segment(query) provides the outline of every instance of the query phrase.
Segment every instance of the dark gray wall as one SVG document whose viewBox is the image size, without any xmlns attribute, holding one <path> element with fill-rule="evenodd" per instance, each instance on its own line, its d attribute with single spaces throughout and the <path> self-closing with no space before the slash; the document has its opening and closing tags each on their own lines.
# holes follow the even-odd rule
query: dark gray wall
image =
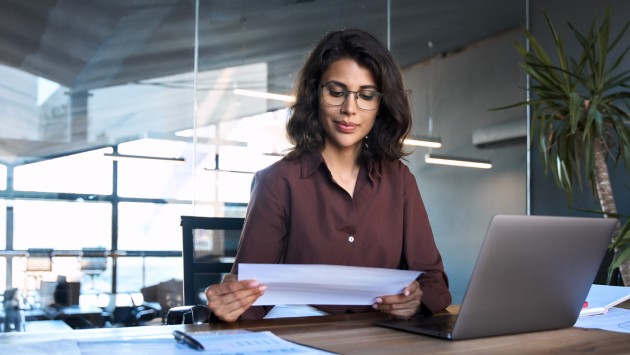
<svg viewBox="0 0 630 355">
<path fill-rule="evenodd" d="M 433 87 L 433 134 L 441 137 L 444 145 L 442 149 L 433 149 L 434 153 L 476 158 L 486 158 L 492 161 L 494 168 L 487 170 L 424 164 L 424 156 L 428 149 L 419 147 L 409 158 L 409 165 L 417 180 L 427 209 L 437 244 L 442 253 L 446 270 L 450 279 L 454 303 L 460 303 L 464 293 L 490 218 L 495 213 L 526 214 L 526 147 L 524 143 L 497 148 L 479 149 L 472 145 L 472 133 L 473 129 L 506 121 L 519 120 L 526 124 L 526 111 L 522 108 L 490 112 L 489 109 L 524 100 L 524 76 L 519 69 L 517 53 L 512 43 L 523 39 L 519 31 L 510 31 L 496 38 L 489 39 L 457 54 L 405 69 L 406 85 L 411 89 L 414 106 L 414 133 L 427 135 L 428 131 L 428 98 Z"/>
<path fill-rule="evenodd" d="M 494 213 L 527 214 L 527 153 L 525 143 L 481 150 L 472 145 L 472 130 L 505 121 L 526 120 L 525 108 L 489 112 L 489 109 L 524 100 L 525 77 L 518 66 L 520 59 L 513 46 L 514 41 L 524 42 L 520 31 L 512 31 L 493 39 L 489 39 L 459 53 L 404 69 L 407 85 L 411 90 L 415 110 L 414 133 L 423 135 L 429 133 L 428 112 L 428 97 L 432 95 L 433 121 L 433 134 L 442 138 L 445 147 L 432 152 L 466 157 L 491 159 L 494 167 L 490 170 L 481 170 L 430 165 L 424 163 L 425 148 L 417 148 L 409 158 L 409 166 L 416 177 L 428 212 L 438 246 L 442 252 L 446 270 L 450 278 L 454 303 L 460 303 L 468 283 L 489 220 Z M 537 37 L 547 31 L 540 8 L 544 7 L 555 23 L 570 21 L 580 28 L 587 28 L 594 13 L 603 14 L 607 3 L 593 0 L 587 1 L 530 1 L 531 28 Z M 551 176 L 545 178 L 535 150 L 531 155 L 530 201 L 532 214 L 559 215 L 581 214 L 567 209 L 565 196 L 555 186 Z M 618 167 L 613 173 L 613 182 L 619 211 L 630 211 L 629 179 Z M 614 16 L 613 34 L 620 29 L 630 8 L 630 3 L 613 0 Z M 598 207 L 589 193 L 576 196 L 575 206 L 592 209 Z"/>
<path fill-rule="evenodd" d="M 595 16 L 601 21 L 610 2 L 612 6 L 612 23 L 611 34 L 617 34 L 628 20 L 630 12 L 630 2 L 621 0 L 613 1 L 581 0 L 555 0 L 551 1 L 533 0 L 531 4 L 530 15 L 531 31 L 541 42 L 548 52 L 553 52 L 552 41 L 543 14 L 543 10 L 548 14 L 555 27 L 561 34 L 570 52 L 576 53 L 577 44 L 567 25 L 567 21 L 571 23 L 582 32 L 587 31 Z M 546 176 L 543 171 L 541 161 L 537 150 L 532 147 L 531 172 L 531 213 L 538 215 L 560 215 L 593 216 L 592 214 L 569 208 L 564 193 L 555 184 L 551 173 Z M 630 174 L 621 166 L 616 167 L 612 164 L 609 164 L 613 189 L 617 208 L 620 213 L 630 214 Z M 573 207 L 584 209 L 601 210 L 598 200 L 587 190 L 582 193 L 577 192 Z M 619 47 L 624 49 L 630 42 L 630 33 L 626 33 Z M 630 61 L 627 57 L 619 70 L 630 70 Z M 605 281 L 605 275 L 601 272 L 597 282 Z"/>
</svg>

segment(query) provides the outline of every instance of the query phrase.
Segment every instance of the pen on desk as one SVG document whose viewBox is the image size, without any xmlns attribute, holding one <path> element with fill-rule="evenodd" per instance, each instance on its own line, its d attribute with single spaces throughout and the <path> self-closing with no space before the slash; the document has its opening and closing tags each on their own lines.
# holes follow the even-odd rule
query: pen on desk
<svg viewBox="0 0 630 355">
<path fill-rule="evenodd" d="M 189 335 L 183 332 L 178 330 L 174 330 L 172 334 L 175 338 L 175 340 L 179 343 L 185 344 L 193 349 L 201 351 L 205 350 L 204 346 L 195 339 Z"/>
</svg>

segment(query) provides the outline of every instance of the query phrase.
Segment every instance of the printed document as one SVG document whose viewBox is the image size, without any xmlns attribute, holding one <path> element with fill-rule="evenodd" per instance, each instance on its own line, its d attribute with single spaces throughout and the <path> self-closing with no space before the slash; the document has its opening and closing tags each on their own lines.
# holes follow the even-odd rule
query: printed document
<svg viewBox="0 0 630 355">
<path fill-rule="evenodd" d="M 630 287 L 601 285 L 593 284 L 590 289 L 586 301 L 586 307 L 581 310 L 580 316 L 599 314 L 604 314 L 612 307 L 629 299 L 630 299 Z"/>
<path fill-rule="evenodd" d="M 46 355 L 53 354 L 76 355 L 91 355 L 110 354 L 159 355 L 210 354 L 235 355 L 262 354 L 334 354 L 322 349 L 318 349 L 285 340 L 268 331 L 258 332 L 236 331 L 219 331 L 217 332 L 204 332 L 188 333 L 205 346 L 205 352 L 195 350 L 183 344 L 177 343 L 172 336 L 160 334 L 152 337 L 109 339 L 91 339 L 50 341 L 0 345 L 0 354 L 23 354 Z"/>
<path fill-rule="evenodd" d="M 264 294 L 253 305 L 301 304 L 322 305 L 372 305 L 377 297 L 399 294 L 423 272 L 417 271 L 347 266 L 302 264 L 249 264 L 241 263 L 238 270 L 240 280 L 254 279 L 268 287 Z"/>
</svg>

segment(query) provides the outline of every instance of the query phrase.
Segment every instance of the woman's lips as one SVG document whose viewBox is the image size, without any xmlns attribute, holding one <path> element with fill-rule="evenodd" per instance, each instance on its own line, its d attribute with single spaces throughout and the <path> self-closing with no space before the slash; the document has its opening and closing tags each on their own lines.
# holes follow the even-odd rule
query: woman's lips
<svg viewBox="0 0 630 355">
<path fill-rule="evenodd" d="M 335 123 L 339 131 L 346 133 L 349 133 L 354 131 L 357 127 L 357 125 L 351 122 L 339 121 L 335 121 Z"/>
</svg>

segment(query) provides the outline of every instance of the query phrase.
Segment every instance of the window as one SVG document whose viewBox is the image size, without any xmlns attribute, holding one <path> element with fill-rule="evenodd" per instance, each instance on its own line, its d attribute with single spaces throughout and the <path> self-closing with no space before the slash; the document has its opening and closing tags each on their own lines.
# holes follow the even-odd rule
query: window
<svg viewBox="0 0 630 355">
<path fill-rule="evenodd" d="M 218 190 L 217 201 L 224 202 L 248 203 L 249 199 L 253 174 L 226 172 L 218 171 L 215 180 L 215 186 L 219 186 Z"/>
<path fill-rule="evenodd" d="M 119 205 L 119 215 L 118 248 L 122 250 L 182 250 L 182 234 L 180 224 L 180 215 L 193 215 L 192 204 L 162 204 L 127 202 L 121 202 Z"/>
<path fill-rule="evenodd" d="M 0 287 L 6 288 L 10 285 L 6 285 L 6 258 L 4 257 L 0 257 Z M 4 286 L 5 284 L 6 286 L 6 287 Z"/>
<path fill-rule="evenodd" d="M 206 169 L 216 169 L 215 186 L 220 187 L 217 192 L 217 199 L 222 202 L 248 203 L 253 175 L 257 171 L 263 169 L 281 159 L 283 152 L 291 146 L 286 139 L 284 126 L 286 125 L 287 113 L 286 108 L 275 111 L 221 123 L 218 130 L 224 133 L 225 139 L 236 141 L 240 139 L 247 142 L 246 146 L 232 145 L 221 146 L 217 153 L 219 165 L 213 164 Z"/>
<path fill-rule="evenodd" d="M 0 249 L 6 249 L 6 244 L 7 238 L 6 231 L 7 204 L 6 200 L 0 199 Z M 0 284 L 0 287 L 2 287 L 2 284 Z"/>
<path fill-rule="evenodd" d="M 138 292 L 141 288 L 158 284 L 162 282 L 174 279 L 183 280 L 183 267 L 181 258 L 171 258 L 149 257 L 144 258 L 136 257 L 118 258 L 118 281 L 117 279 L 118 292 Z"/>
<path fill-rule="evenodd" d="M 112 148 L 104 148 L 66 156 L 15 167 L 14 178 L 14 189 L 23 191 L 56 192 L 88 194 L 112 194 L 112 164 L 110 160 L 104 158 L 103 154 L 112 152 Z"/>
<path fill-rule="evenodd" d="M 6 190 L 7 186 L 7 167 L 4 165 L 0 164 L 0 190 Z"/>
<path fill-rule="evenodd" d="M 108 268 L 102 274 L 91 276 L 82 274 L 80 267 L 79 261 L 77 257 L 52 257 L 52 270 L 49 272 L 39 272 L 27 271 L 26 266 L 27 257 L 17 257 L 12 260 L 13 273 L 12 271 L 12 287 L 16 287 L 20 289 L 27 307 L 47 306 L 53 302 L 52 283 L 56 282 L 58 276 L 64 276 L 68 282 L 76 282 L 80 283 L 81 292 L 85 295 L 94 295 L 98 293 L 111 293 L 111 263 L 108 263 Z M 42 295 L 38 292 L 32 292 L 36 289 L 49 289 L 51 294 Z M 0 280 L 4 281 L 5 273 L 4 268 L 5 262 L 0 267 L 3 271 Z M 84 303 L 83 296 L 79 302 Z M 48 288 L 46 283 L 51 284 Z M 42 297 L 48 297 L 43 300 Z"/>
<path fill-rule="evenodd" d="M 171 158 L 183 158 L 187 161 L 181 163 L 166 160 L 136 159 L 119 160 L 118 165 L 118 191 L 120 196 L 140 198 L 157 198 L 187 200 L 192 200 L 193 196 L 192 176 L 191 172 L 192 162 L 192 144 L 179 141 L 175 141 L 151 139 L 143 139 L 120 144 L 118 150 L 119 154 L 154 157 Z"/>
<path fill-rule="evenodd" d="M 60 250 L 79 250 L 83 247 L 100 247 L 111 248 L 111 238 L 112 208 L 111 203 L 103 202 L 73 201 L 25 200 L 19 199 L 14 201 L 14 249 L 19 250 L 25 250 L 29 248 L 52 248 Z"/>
</svg>

